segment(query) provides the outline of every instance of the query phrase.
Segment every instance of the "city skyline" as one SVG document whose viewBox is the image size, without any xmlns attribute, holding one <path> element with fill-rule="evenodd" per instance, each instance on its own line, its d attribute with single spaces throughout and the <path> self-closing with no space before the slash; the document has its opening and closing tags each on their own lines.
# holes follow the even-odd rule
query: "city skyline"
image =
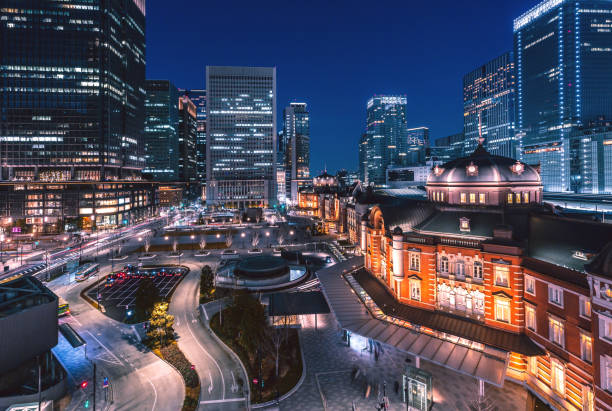
<svg viewBox="0 0 612 411">
<path fill-rule="evenodd" d="M 249 22 L 248 16 L 253 12 L 247 5 L 226 11 L 219 2 L 202 6 L 190 4 L 191 13 L 185 14 L 180 0 L 173 10 L 162 9 L 151 3 L 147 9 L 147 78 L 168 78 L 180 88 L 204 88 L 204 66 L 209 65 L 233 65 L 276 66 L 278 75 L 278 117 L 282 116 L 282 108 L 293 102 L 303 101 L 308 103 L 311 114 L 311 171 L 314 176 L 324 169 L 357 169 L 357 146 L 364 129 L 365 103 L 374 94 L 407 94 L 408 127 L 430 127 L 432 146 L 435 139 L 461 131 L 463 126 L 462 77 L 468 72 L 512 48 L 512 20 L 538 3 L 526 0 L 512 3 L 494 4 L 479 2 L 465 11 L 461 5 L 444 2 L 443 6 L 448 12 L 440 16 L 438 8 L 425 5 L 385 5 L 375 10 L 380 19 L 370 22 L 368 9 L 359 7 L 348 11 L 332 5 L 313 7 L 296 15 L 287 4 L 265 6 L 261 13 L 270 23 L 263 38 L 257 35 L 257 42 L 245 33 L 262 29 Z M 209 44 L 206 39 L 219 23 L 212 21 L 204 28 L 193 21 L 200 15 L 214 14 L 220 16 L 219 22 L 227 21 L 230 12 L 241 24 L 237 31 Z M 308 22 L 299 31 L 277 20 L 274 16 L 288 13 Z M 175 61 L 184 61 L 188 57 L 179 74 L 174 68 Z M 333 18 L 341 12 L 351 14 L 338 23 Z M 385 61 L 376 70 L 365 61 Z M 298 41 L 303 47 L 286 48 L 284 44 Z M 329 156 L 325 153 L 343 150 L 345 156 Z M 160 31 L 154 28 L 162 24 L 173 29 Z M 386 43 L 374 50 L 374 39 Z M 478 39 L 478 47 L 470 46 L 470 39 Z M 420 14 L 418 22 L 408 16 Z M 458 31 L 461 36 L 448 36 Z"/>
</svg>

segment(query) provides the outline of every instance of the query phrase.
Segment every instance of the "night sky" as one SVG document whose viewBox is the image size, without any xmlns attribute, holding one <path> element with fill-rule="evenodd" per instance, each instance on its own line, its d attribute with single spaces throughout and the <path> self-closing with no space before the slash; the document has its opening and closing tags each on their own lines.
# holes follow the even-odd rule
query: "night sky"
<svg viewBox="0 0 612 411">
<path fill-rule="evenodd" d="M 169 79 L 179 88 L 204 88 L 206 65 L 277 66 L 277 89 L 278 129 L 282 128 L 282 108 L 292 101 L 308 102 L 311 115 L 311 173 L 315 175 L 326 166 L 332 172 L 340 168 L 357 169 L 358 140 L 365 127 L 365 111 L 367 99 L 374 94 L 400 94 L 408 96 L 408 126 L 429 126 L 433 139 L 462 131 L 462 76 L 492 58 L 512 48 L 512 20 L 536 4 L 538 0 L 404 1 L 287 1 L 147 0 L 147 79 Z"/>
</svg>

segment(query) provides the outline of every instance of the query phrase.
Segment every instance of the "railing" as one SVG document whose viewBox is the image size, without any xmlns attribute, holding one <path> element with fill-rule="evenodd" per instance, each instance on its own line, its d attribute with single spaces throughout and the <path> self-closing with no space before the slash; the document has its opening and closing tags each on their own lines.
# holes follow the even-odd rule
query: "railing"
<svg viewBox="0 0 612 411">
<path fill-rule="evenodd" d="M 441 243 L 443 244 L 457 246 L 473 248 L 480 248 L 480 242 L 476 240 L 457 239 L 453 238 L 448 238 L 442 237 L 441 239 Z"/>
</svg>

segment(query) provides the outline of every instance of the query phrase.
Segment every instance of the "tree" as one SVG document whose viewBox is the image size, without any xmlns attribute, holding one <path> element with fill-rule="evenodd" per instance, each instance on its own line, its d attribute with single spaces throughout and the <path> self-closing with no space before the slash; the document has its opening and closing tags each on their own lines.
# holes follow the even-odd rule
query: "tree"
<svg viewBox="0 0 612 411">
<path fill-rule="evenodd" d="M 145 251 L 146 256 L 149 252 L 150 247 L 151 243 L 151 237 L 149 236 L 148 235 L 145 239 L 145 246 L 144 244 Z"/>
<path fill-rule="evenodd" d="M 259 243 L 260 236 L 258 232 L 255 232 L 253 235 L 252 240 L 251 238 L 251 243 L 254 248 L 257 247 L 257 246 Z"/>
<path fill-rule="evenodd" d="M 135 294 L 135 301 L 137 318 L 143 319 L 148 317 L 152 311 L 155 304 L 161 300 L 158 289 L 151 278 L 143 278 L 140 282 Z"/>
<path fill-rule="evenodd" d="M 277 378 L 279 374 L 279 365 L 280 349 L 282 345 L 288 338 L 288 319 L 285 315 L 281 324 L 276 324 L 272 327 L 267 327 L 267 332 L 268 340 L 270 344 L 272 349 L 272 353 L 275 358 L 275 370 Z"/>
<path fill-rule="evenodd" d="M 247 294 L 239 294 L 235 296 L 233 301 L 226 311 L 224 320 L 223 327 L 227 331 L 227 335 L 234 335 L 238 334 L 238 344 L 244 348 L 246 352 L 252 352 L 263 343 L 263 332 L 266 326 L 266 321 L 264 307 L 257 299 Z"/>
<path fill-rule="evenodd" d="M 206 265 L 201 268 L 200 294 L 200 298 L 207 298 L 205 299 L 211 298 L 214 291 L 214 275 L 212 270 L 210 266 Z"/>
<path fill-rule="evenodd" d="M 204 251 L 206 247 L 206 236 L 204 235 L 202 235 L 199 244 L 201 251 Z"/>
<path fill-rule="evenodd" d="M 149 325 L 147 333 L 147 337 L 155 346 L 164 347 L 173 339 L 174 335 L 173 325 L 174 321 L 174 316 L 167 314 L 168 307 L 168 303 L 164 302 L 159 302 L 155 304 L 149 320 Z"/>
</svg>

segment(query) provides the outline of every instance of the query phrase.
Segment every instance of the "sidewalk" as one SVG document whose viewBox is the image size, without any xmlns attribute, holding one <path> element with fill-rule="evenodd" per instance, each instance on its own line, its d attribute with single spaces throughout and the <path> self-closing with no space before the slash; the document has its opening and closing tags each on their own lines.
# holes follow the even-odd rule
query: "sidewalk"
<svg viewBox="0 0 612 411">
<path fill-rule="evenodd" d="M 401 390 L 396 394 L 394 390 L 396 381 L 401 385 L 401 376 L 408 354 L 385 348 L 378 361 L 368 351 L 360 352 L 348 347 L 341 341 L 340 334 L 332 315 L 318 315 L 318 330 L 314 330 L 314 320 L 310 317 L 304 317 L 301 333 L 306 364 L 307 376 L 301 388 L 292 396 L 281 402 L 280 409 L 293 411 L 322 410 L 324 400 L 328 410 L 350 410 L 354 402 L 357 410 L 374 410 L 378 399 L 382 396 L 383 382 L 386 382 L 386 393 L 390 402 L 390 410 L 405 410 L 405 404 L 401 403 Z M 468 410 L 477 398 L 478 390 L 478 380 L 422 360 L 421 368 L 433 374 L 433 391 L 434 403 L 433 410 Z M 497 409 L 525 410 L 527 393 L 521 386 L 505 381 L 503 389 L 486 384 L 485 395 Z M 352 370 L 356 367 L 361 368 L 360 375 L 356 381 L 352 381 Z M 367 380 L 373 386 L 368 399 L 364 398 Z"/>
</svg>

